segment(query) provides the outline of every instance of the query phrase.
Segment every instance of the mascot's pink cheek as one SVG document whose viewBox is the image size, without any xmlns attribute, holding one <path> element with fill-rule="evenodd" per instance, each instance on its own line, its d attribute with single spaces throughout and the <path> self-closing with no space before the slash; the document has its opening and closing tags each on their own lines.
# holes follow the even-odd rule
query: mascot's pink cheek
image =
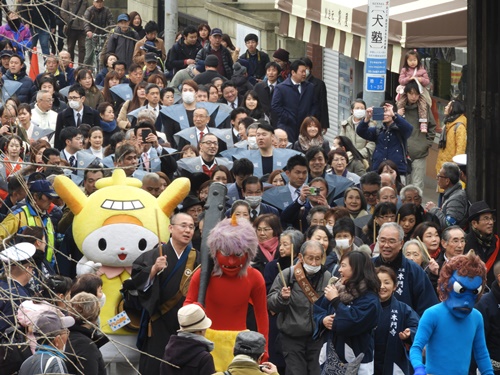
<svg viewBox="0 0 500 375">
<path fill-rule="evenodd" d="M 237 276 L 240 271 L 246 263 L 248 258 L 247 254 L 241 257 L 238 257 L 234 255 L 225 256 L 218 252 L 217 253 L 216 258 L 223 273 L 229 276 Z"/>
</svg>

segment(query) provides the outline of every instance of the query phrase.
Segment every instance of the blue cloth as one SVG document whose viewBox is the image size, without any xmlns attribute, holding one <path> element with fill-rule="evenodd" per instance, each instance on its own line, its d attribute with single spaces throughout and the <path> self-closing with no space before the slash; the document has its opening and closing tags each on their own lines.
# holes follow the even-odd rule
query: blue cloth
<svg viewBox="0 0 500 375">
<path fill-rule="evenodd" d="M 421 267 L 412 261 L 402 256 L 402 262 L 396 273 L 398 277 L 398 285 L 394 295 L 398 300 L 407 304 L 421 316 L 426 309 L 438 303 L 437 296 L 429 279 Z M 377 257 L 373 259 L 375 266 L 386 265 L 391 266 L 384 263 L 380 257 Z"/>
<path fill-rule="evenodd" d="M 17 307 L 26 299 L 30 297 L 28 290 L 16 281 L 12 279 L 10 281 L 10 288 L 8 282 L 0 279 L 0 333 L 2 333 L 9 327 L 15 324 L 14 313 L 14 307 L 17 314 Z"/>
<path fill-rule="evenodd" d="M 421 318 L 413 345 L 410 350 L 410 359 L 414 368 L 424 366 L 422 359 L 422 351 L 427 345 L 426 354 L 425 372 L 434 375 L 468 374 L 472 351 L 482 375 L 494 375 L 485 341 L 483 319 L 479 311 L 475 309 L 464 319 L 458 319 L 452 314 L 443 302 L 426 310 Z"/>
<path fill-rule="evenodd" d="M 399 115 L 396 115 L 393 123 L 388 126 L 382 125 L 378 125 L 375 127 L 370 127 L 368 123 L 363 119 L 358 125 L 356 129 L 356 133 L 365 140 L 371 141 L 377 143 L 372 158 L 372 170 L 376 171 L 381 163 L 386 160 L 392 160 L 398 167 L 399 173 L 405 175 L 407 172 L 406 162 L 405 160 L 406 156 L 402 149 L 400 139 L 395 132 L 399 132 L 407 150 L 407 140 L 411 135 L 414 127 Z"/>
<path fill-rule="evenodd" d="M 38 27 L 34 27 L 34 33 L 31 40 L 33 46 L 36 47 L 39 40 L 41 45 L 42 53 L 47 57 L 50 53 L 50 38 L 51 34 L 46 30 Z"/>
<path fill-rule="evenodd" d="M 475 307 L 483 316 L 487 347 L 491 358 L 500 362 L 500 288 L 498 282 L 496 280 L 491 287 L 491 292 L 484 294 Z"/>
<path fill-rule="evenodd" d="M 276 85 L 273 95 L 271 105 L 272 111 L 276 113 L 278 120 L 276 126 L 286 131 L 288 135 L 289 142 L 293 143 L 298 140 L 299 132 L 300 127 L 304 119 L 308 116 L 317 116 L 318 106 L 314 96 L 314 85 L 306 81 L 301 84 L 301 92 L 300 94 L 290 78 L 288 78 L 280 84 Z"/>
<path fill-rule="evenodd" d="M 383 306 L 383 311 L 380 317 L 375 333 L 375 373 L 383 375 L 404 374 L 406 375 L 411 374 L 411 368 L 403 342 L 399 337 L 399 333 L 404 331 L 406 328 L 410 328 L 411 334 L 409 342 L 413 341 L 418 326 L 419 318 L 418 314 L 406 304 L 397 300 L 393 295 L 387 306 Z"/>
<path fill-rule="evenodd" d="M 117 125 L 116 120 L 114 120 L 110 122 L 106 122 L 101 119 L 100 122 L 101 128 L 102 128 L 104 132 L 108 133 L 112 132 L 116 129 Z"/>
<path fill-rule="evenodd" d="M 364 357 L 361 363 L 369 363 L 373 361 L 374 357 L 374 344 L 373 331 L 377 325 L 382 310 L 378 295 L 373 292 L 369 291 L 350 302 L 347 306 L 337 297 L 330 301 L 323 296 L 315 303 L 313 316 L 316 328 L 314 334 L 314 338 L 319 338 L 322 333 L 326 332 L 328 340 L 333 342 L 334 347 L 337 354 L 342 361 L 347 362 L 346 355 L 346 347 L 349 347 L 354 353 L 354 357 L 364 352 Z M 323 324 L 323 319 L 328 315 L 335 314 L 333 322 L 332 330 L 327 331 Z M 349 361 L 354 360 L 349 357 Z"/>
<path fill-rule="evenodd" d="M 4 82 L 8 80 L 20 82 L 22 84 L 19 88 L 15 93 L 21 103 L 25 103 L 27 104 L 31 103 L 31 99 L 36 95 L 37 89 L 32 80 L 27 76 L 26 71 L 26 66 L 24 65 L 21 70 L 18 74 L 12 74 L 9 69 L 2 77 L 2 81 Z"/>
</svg>

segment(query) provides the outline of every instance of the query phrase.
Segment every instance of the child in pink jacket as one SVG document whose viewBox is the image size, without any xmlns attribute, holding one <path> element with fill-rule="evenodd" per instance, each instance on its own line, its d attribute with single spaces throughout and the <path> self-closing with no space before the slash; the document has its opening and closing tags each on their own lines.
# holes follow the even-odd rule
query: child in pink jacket
<svg viewBox="0 0 500 375">
<path fill-rule="evenodd" d="M 397 91 L 399 95 L 399 99 L 397 103 L 397 108 L 400 109 L 405 107 L 407 103 L 407 96 L 404 92 L 404 86 L 408 84 L 411 80 L 415 80 L 420 83 L 419 87 L 421 86 L 425 87 L 429 85 L 430 80 L 426 71 L 421 62 L 419 54 L 414 50 L 406 52 L 405 63 L 400 73 L 399 84 Z M 420 131 L 427 134 L 427 119 L 428 105 L 422 91 L 417 104 L 418 108 L 420 127 Z"/>
</svg>

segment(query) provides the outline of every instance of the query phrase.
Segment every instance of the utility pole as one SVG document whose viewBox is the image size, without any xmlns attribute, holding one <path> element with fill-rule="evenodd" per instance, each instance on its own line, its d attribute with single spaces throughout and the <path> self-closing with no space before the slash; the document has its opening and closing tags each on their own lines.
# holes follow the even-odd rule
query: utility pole
<svg viewBox="0 0 500 375">
<path fill-rule="evenodd" d="M 368 107 L 379 107 L 381 103 L 385 98 L 387 59 L 389 16 L 390 1 L 369 0 L 367 12 L 366 33 L 366 47 L 364 77 L 363 92 L 363 98 Z"/>
<path fill-rule="evenodd" d="M 164 13 L 165 25 L 164 40 L 165 46 L 172 46 L 175 42 L 175 36 L 177 32 L 178 28 L 178 0 L 164 0 Z"/>
<path fill-rule="evenodd" d="M 500 138 L 500 75 L 498 71 L 498 63 L 500 59 L 500 49 L 492 46 L 497 46 L 497 38 L 500 33 L 500 23 L 498 19 L 500 15 L 500 2 L 485 0 L 468 0 L 467 41 L 467 54 L 468 76 L 464 77 L 467 83 L 466 103 L 467 125 L 467 192 L 470 202 L 476 202 L 484 199 L 490 207 L 498 210 L 500 206 L 500 150 L 498 146 Z M 496 226 L 498 234 L 499 224 L 498 220 Z"/>
</svg>

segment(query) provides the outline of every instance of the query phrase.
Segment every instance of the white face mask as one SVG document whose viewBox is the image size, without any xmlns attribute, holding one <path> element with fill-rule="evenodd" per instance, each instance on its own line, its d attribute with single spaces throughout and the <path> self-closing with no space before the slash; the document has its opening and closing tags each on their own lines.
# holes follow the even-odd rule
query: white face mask
<svg viewBox="0 0 500 375">
<path fill-rule="evenodd" d="M 195 93 L 188 91 L 184 92 L 182 92 L 182 101 L 187 104 L 192 104 L 195 100 Z"/>
<path fill-rule="evenodd" d="M 78 110 L 80 106 L 80 101 L 76 100 L 69 100 L 68 103 L 69 107 L 75 110 Z"/>
<path fill-rule="evenodd" d="M 358 119 L 364 118 L 366 113 L 366 110 L 362 109 L 357 109 L 353 111 L 353 113 L 354 117 Z"/>
<path fill-rule="evenodd" d="M 312 275 L 320 271 L 321 267 L 321 265 L 317 266 L 312 266 L 305 263 L 303 263 L 303 267 L 307 274 Z"/>
<path fill-rule="evenodd" d="M 101 309 L 102 309 L 106 301 L 106 297 L 105 293 L 102 293 L 102 297 L 99 300 L 99 304 Z"/>
<path fill-rule="evenodd" d="M 349 248 L 350 247 L 349 240 L 347 239 L 337 239 L 339 240 L 335 240 L 336 246 L 338 248 L 344 250 Z"/>
<path fill-rule="evenodd" d="M 333 226 L 330 225 L 326 225 L 327 230 L 330 232 L 331 235 L 333 231 Z"/>
<path fill-rule="evenodd" d="M 259 206 L 262 200 L 262 196 L 246 196 L 245 199 L 250 205 L 251 208 L 255 208 Z"/>
<path fill-rule="evenodd" d="M 248 144 L 248 148 L 251 149 L 256 149 L 258 148 L 256 140 L 256 137 L 248 137 L 247 140 Z"/>
<path fill-rule="evenodd" d="M 308 69 L 306 69 L 306 77 L 309 77 L 310 75 L 310 70 Z"/>
</svg>

